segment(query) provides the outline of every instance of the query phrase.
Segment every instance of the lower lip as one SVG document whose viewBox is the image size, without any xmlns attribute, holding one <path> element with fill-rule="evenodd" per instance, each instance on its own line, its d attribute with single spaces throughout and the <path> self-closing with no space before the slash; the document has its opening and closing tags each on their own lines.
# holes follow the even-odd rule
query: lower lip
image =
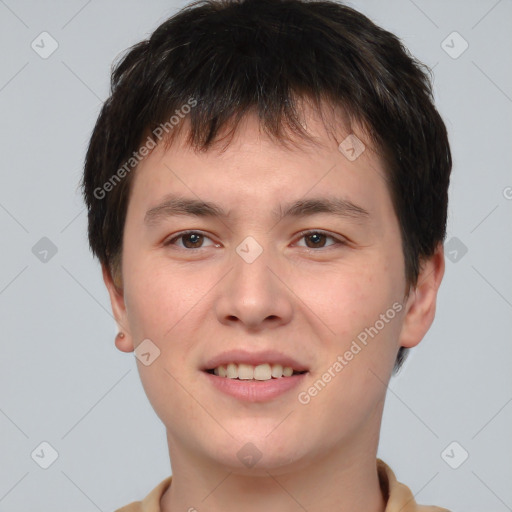
<svg viewBox="0 0 512 512">
<path fill-rule="evenodd" d="M 308 372 L 301 374 L 293 375 L 289 377 L 273 378 L 267 381 L 245 380 L 232 379 L 225 377 L 220 377 L 204 371 L 202 373 L 206 376 L 212 385 L 216 387 L 220 391 L 239 399 L 250 402 L 261 402 L 271 400 L 287 392 L 300 385 L 303 381 Z"/>
</svg>

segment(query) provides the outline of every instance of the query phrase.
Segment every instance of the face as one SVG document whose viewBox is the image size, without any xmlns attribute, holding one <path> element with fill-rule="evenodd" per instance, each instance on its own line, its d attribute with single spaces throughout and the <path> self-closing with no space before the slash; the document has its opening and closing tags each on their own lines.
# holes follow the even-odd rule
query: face
<svg viewBox="0 0 512 512">
<path fill-rule="evenodd" d="M 256 119 L 247 118 L 226 150 L 196 153 L 177 140 L 168 151 L 158 145 L 136 171 L 125 224 L 122 260 L 123 293 L 117 294 L 105 274 L 117 320 L 125 327 L 126 339 L 117 343 L 121 351 L 135 350 L 144 339 L 147 365 L 137 358 L 140 377 L 150 402 L 167 429 L 170 453 L 180 453 L 239 472 L 250 471 L 242 455 L 262 456 L 255 469 L 281 471 L 308 464 L 336 451 L 355 452 L 376 441 L 387 383 L 400 345 L 411 346 L 419 342 L 432 322 L 434 297 L 428 292 L 403 298 L 406 286 L 400 233 L 379 157 L 368 148 L 352 162 L 337 146 L 349 133 L 340 129 L 338 142 L 328 136 L 322 123 L 312 115 L 308 120 L 308 129 L 323 145 L 285 149 L 260 134 Z M 241 379 L 223 377 L 223 363 L 254 363 L 249 366 L 231 367 L 231 371 L 239 370 Z M 279 362 L 294 369 L 294 375 L 265 380 L 269 369 L 279 373 Z M 257 379 L 242 378 L 256 366 Z M 207 372 L 221 366 L 217 375 Z"/>
</svg>

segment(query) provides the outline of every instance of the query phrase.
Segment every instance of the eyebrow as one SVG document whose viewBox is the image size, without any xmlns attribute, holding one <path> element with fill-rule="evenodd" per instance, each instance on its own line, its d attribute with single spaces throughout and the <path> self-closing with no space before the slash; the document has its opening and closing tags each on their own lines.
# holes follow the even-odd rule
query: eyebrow
<svg viewBox="0 0 512 512">
<path fill-rule="evenodd" d="M 280 206 L 271 212 L 278 222 L 287 217 L 293 217 L 298 218 L 316 214 L 324 213 L 343 218 L 350 218 L 361 221 L 367 220 L 371 215 L 367 210 L 347 199 L 334 197 L 324 197 L 299 200 Z M 149 226 L 154 225 L 165 218 L 176 216 L 189 216 L 219 218 L 227 218 L 230 214 L 215 203 L 201 200 L 168 195 L 162 202 L 148 210 L 145 215 L 144 223 Z"/>
</svg>

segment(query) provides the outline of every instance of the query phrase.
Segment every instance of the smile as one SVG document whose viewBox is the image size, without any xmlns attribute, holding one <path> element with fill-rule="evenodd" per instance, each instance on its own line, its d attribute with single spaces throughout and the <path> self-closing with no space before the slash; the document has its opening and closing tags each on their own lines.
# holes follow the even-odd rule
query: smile
<svg viewBox="0 0 512 512">
<path fill-rule="evenodd" d="M 309 371 L 293 373 L 289 376 L 273 377 L 260 380 L 254 378 L 243 378 L 239 376 L 232 377 L 216 375 L 213 369 L 209 371 L 207 370 L 201 372 L 205 377 L 214 390 L 224 394 L 246 402 L 267 402 L 284 395 L 300 385 L 304 380 Z M 249 377 L 250 372 L 256 372 L 257 377 L 261 371 L 266 377 L 272 370 L 271 365 L 259 365 L 253 368 L 250 364 L 248 369 L 244 369 L 243 367 L 248 365 L 234 365 L 237 371 L 242 367 L 242 376 L 246 370 L 248 372 L 244 376 Z M 266 368 L 262 370 L 257 370 L 258 366 L 269 366 L 271 369 Z M 278 368 L 274 368 L 276 374 Z M 281 373 L 285 372 L 283 367 Z M 231 371 L 234 373 L 233 367 Z"/>
<path fill-rule="evenodd" d="M 298 371 L 289 366 L 283 366 L 280 364 L 274 364 L 266 363 L 257 365 L 230 363 L 226 365 L 221 365 L 213 369 L 207 370 L 210 374 L 231 379 L 247 380 L 266 381 L 279 378 L 305 373 L 305 371 Z"/>
</svg>

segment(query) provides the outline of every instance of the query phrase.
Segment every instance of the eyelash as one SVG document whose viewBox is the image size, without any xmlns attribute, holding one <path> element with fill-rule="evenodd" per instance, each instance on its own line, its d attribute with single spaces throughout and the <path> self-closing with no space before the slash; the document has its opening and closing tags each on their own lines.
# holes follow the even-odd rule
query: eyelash
<svg viewBox="0 0 512 512">
<path fill-rule="evenodd" d="M 307 250 L 316 252 L 320 250 L 325 250 L 331 247 L 340 246 L 346 245 L 346 242 L 322 230 L 305 230 L 298 233 L 298 238 L 299 240 L 309 235 L 316 234 L 324 235 L 328 238 L 334 239 L 335 243 L 331 245 L 326 247 L 314 248 L 302 247 Z M 198 234 L 203 236 L 206 238 L 210 238 L 201 232 L 196 230 L 189 230 L 180 233 L 172 238 L 164 242 L 164 246 L 168 246 L 175 245 L 176 241 L 185 236 L 192 234 Z M 187 251 L 197 251 L 206 248 L 204 247 L 197 248 L 178 248 Z"/>
</svg>

